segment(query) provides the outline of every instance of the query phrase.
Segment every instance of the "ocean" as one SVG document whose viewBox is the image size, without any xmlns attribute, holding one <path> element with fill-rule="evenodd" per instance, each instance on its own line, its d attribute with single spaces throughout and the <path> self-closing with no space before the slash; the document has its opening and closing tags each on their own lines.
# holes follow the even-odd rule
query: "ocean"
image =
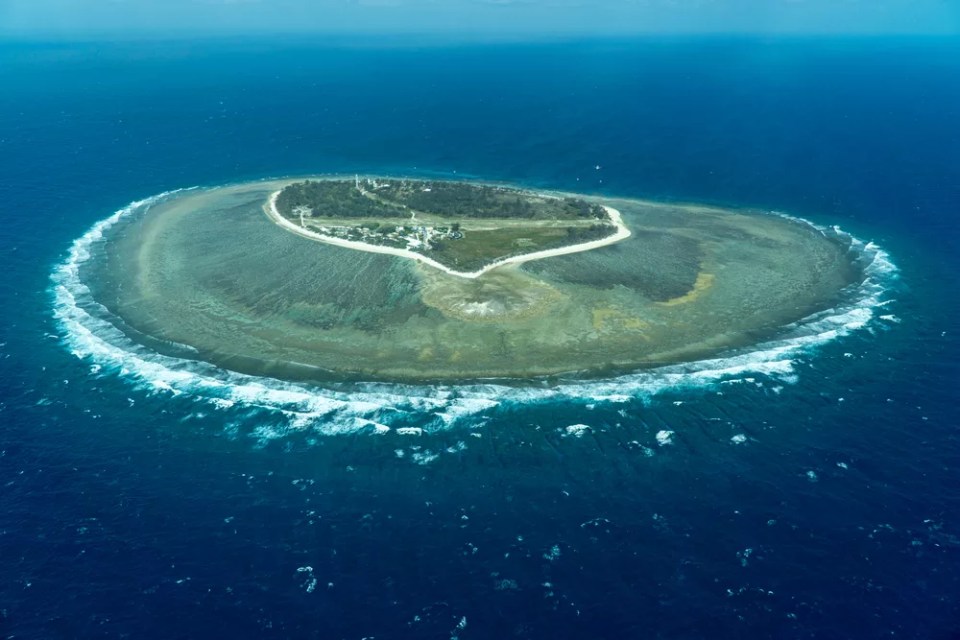
<svg viewBox="0 0 960 640">
<path fill-rule="evenodd" d="M 0 635 L 13 638 L 880 638 L 956 638 L 960 632 L 960 447 L 956 401 L 959 369 L 960 40 L 927 38 L 661 38 L 494 44 L 313 38 L 61 43 L 0 42 L 0 432 Z M 274 177 L 355 173 L 492 180 L 546 189 L 783 212 L 852 235 L 873 253 L 873 276 L 856 306 L 831 312 L 783 341 L 681 367 L 599 382 L 524 386 L 314 388 L 247 377 L 116 347 L 107 327 L 81 323 L 70 306 L 83 287 L 69 278 L 100 222 L 162 192 Z"/>
</svg>

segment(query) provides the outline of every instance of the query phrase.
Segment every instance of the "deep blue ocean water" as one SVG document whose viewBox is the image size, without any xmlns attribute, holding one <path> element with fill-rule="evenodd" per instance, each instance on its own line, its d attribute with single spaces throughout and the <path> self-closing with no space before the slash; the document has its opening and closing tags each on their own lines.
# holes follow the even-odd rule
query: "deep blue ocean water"
<svg viewBox="0 0 960 640">
<path fill-rule="evenodd" d="M 480 45 L 326 41 L 0 43 L 0 606 L 2 637 L 629 638 L 956 638 L 960 632 L 960 437 L 958 431 L 960 267 L 960 41 L 928 39 L 692 39 Z M 776 209 L 844 230 L 884 248 L 898 269 L 867 326 L 792 356 L 789 371 L 747 371 L 610 402 L 587 397 L 528 402 L 490 390 L 489 407 L 448 424 L 424 420 L 422 437 L 351 429 L 332 436 L 322 418 L 294 424 L 278 411 L 163 390 L 126 371 L 73 355 L 70 336 L 56 316 L 53 275 L 79 236 L 127 203 L 172 189 L 276 176 L 354 172 L 471 177 L 583 192 Z M 565 428 L 589 425 L 579 438 Z"/>
</svg>

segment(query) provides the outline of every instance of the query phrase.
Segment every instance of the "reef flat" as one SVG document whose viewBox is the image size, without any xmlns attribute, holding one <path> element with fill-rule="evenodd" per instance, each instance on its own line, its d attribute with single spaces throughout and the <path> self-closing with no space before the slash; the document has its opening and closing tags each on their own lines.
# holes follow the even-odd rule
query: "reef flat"
<svg viewBox="0 0 960 640">
<path fill-rule="evenodd" d="M 619 211 L 632 234 L 615 244 L 531 262 L 502 264 L 474 278 L 463 278 L 409 259 L 316 242 L 279 227 L 264 211 L 270 197 L 294 181 L 284 179 L 178 193 L 118 222 L 98 245 L 83 274 L 95 298 L 136 338 L 158 350 L 208 361 L 232 370 L 286 379 L 333 380 L 461 381 L 494 378 L 522 380 L 545 377 L 603 375 L 702 358 L 775 336 L 779 329 L 836 303 L 847 287 L 863 279 L 843 239 L 797 220 L 779 216 L 692 205 L 665 204 L 618 198 L 577 198 Z"/>
</svg>

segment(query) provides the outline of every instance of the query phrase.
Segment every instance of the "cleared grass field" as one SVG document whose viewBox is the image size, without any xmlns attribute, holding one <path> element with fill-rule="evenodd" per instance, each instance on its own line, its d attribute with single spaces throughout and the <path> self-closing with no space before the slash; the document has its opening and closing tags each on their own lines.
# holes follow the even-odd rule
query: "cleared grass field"
<svg viewBox="0 0 960 640">
<path fill-rule="evenodd" d="M 456 271 L 474 272 L 506 258 L 594 241 L 613 235 L 618 231 L 603 206 L 580 198 L 552 196 L 498 186 L 453 182 L 357 178 L 353 180 L 316 180 L 291 183 L 279 192 L 274 202 L 279 214 L 300 227 L 338 239 L 416 252 Z"/>
<path fill-rule="evenodd" d="M 460 239 L 443 240 L 438 247 L 424 254 L 445 265 L 460 271 L 471 271 L 479 269 L 492 262 L 515 255 L 530 253 L 569 245 L 573 243 L 603 237 L 615 232 L 614 226 L 606 226 L 603 233 L 588 238 L 579 236 L 589 232 L 589 227 L 576 228 L 578 235 L 573 237 L 564 227 L 538 226 L 482 230 L 467 230 Z"/>
<path fill-rule="evenodd" d="M 305 218 L 302 223 L 305 228 L 321 233 L 329 233 L 331 229 L 339 229 L 344 235 L 352 231 L 367 228 L 370 232 L 361 241 L 377 245 L 402 248 L 407 245 L 406 238 L 421 237 L 410 225 L 415 224 L 429 230 L 429 247 L 419 246 L 413 250 L 457 271 L 474 271 L 499 260 L 514 256 L 567 246 L 605 237 L 617 232 L 614 226 L 589 219 L 560 220 L 468 219 L 460 222 L 456 235 L 449 233 L 452 222 L 434 216 L 422 215 L 414 223 L 408 218 L 367 219 L 360 221 L 343 218 L 335 219 Z M 377 233 L 385 228 L 400 230 L 390 235 Z"/>
</svg>

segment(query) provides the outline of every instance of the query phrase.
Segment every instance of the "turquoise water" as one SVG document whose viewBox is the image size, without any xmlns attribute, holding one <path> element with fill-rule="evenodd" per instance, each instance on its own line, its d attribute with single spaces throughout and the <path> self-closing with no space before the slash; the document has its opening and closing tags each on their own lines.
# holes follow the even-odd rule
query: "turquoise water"
<svg viewBox="0 0 960 640">
<path fill-rule="evenodd" d="M 222 42 L 154 45 L 8 43 L 0 46 L 0 203 L 5 324 L 0 329 L 0 548 L 7 578 L 0 585 L 0 631 L 18 637 L 204 636 L 311 637 L 952 637 L 960 623 L 957 413 L 957 204 L 960 194 L 958 43 L 944 40 L 664 40 L 526 45 L 397 47 Z M 699 201 L 787 212 L 874 243 L 875 277 L 853 305 L 791 334 L 789 341 L 692 366 L 568 388 L 350 386 L 319 389 L 240 377 L 126 347 L 104 324 L 75 322 L 69 297 L 84 293 L 68 280 L 90 228 L 133 202 L 174 189 L 323 172 L 461 176 L 547 188 L 674 201 Z"/>
</svg>

